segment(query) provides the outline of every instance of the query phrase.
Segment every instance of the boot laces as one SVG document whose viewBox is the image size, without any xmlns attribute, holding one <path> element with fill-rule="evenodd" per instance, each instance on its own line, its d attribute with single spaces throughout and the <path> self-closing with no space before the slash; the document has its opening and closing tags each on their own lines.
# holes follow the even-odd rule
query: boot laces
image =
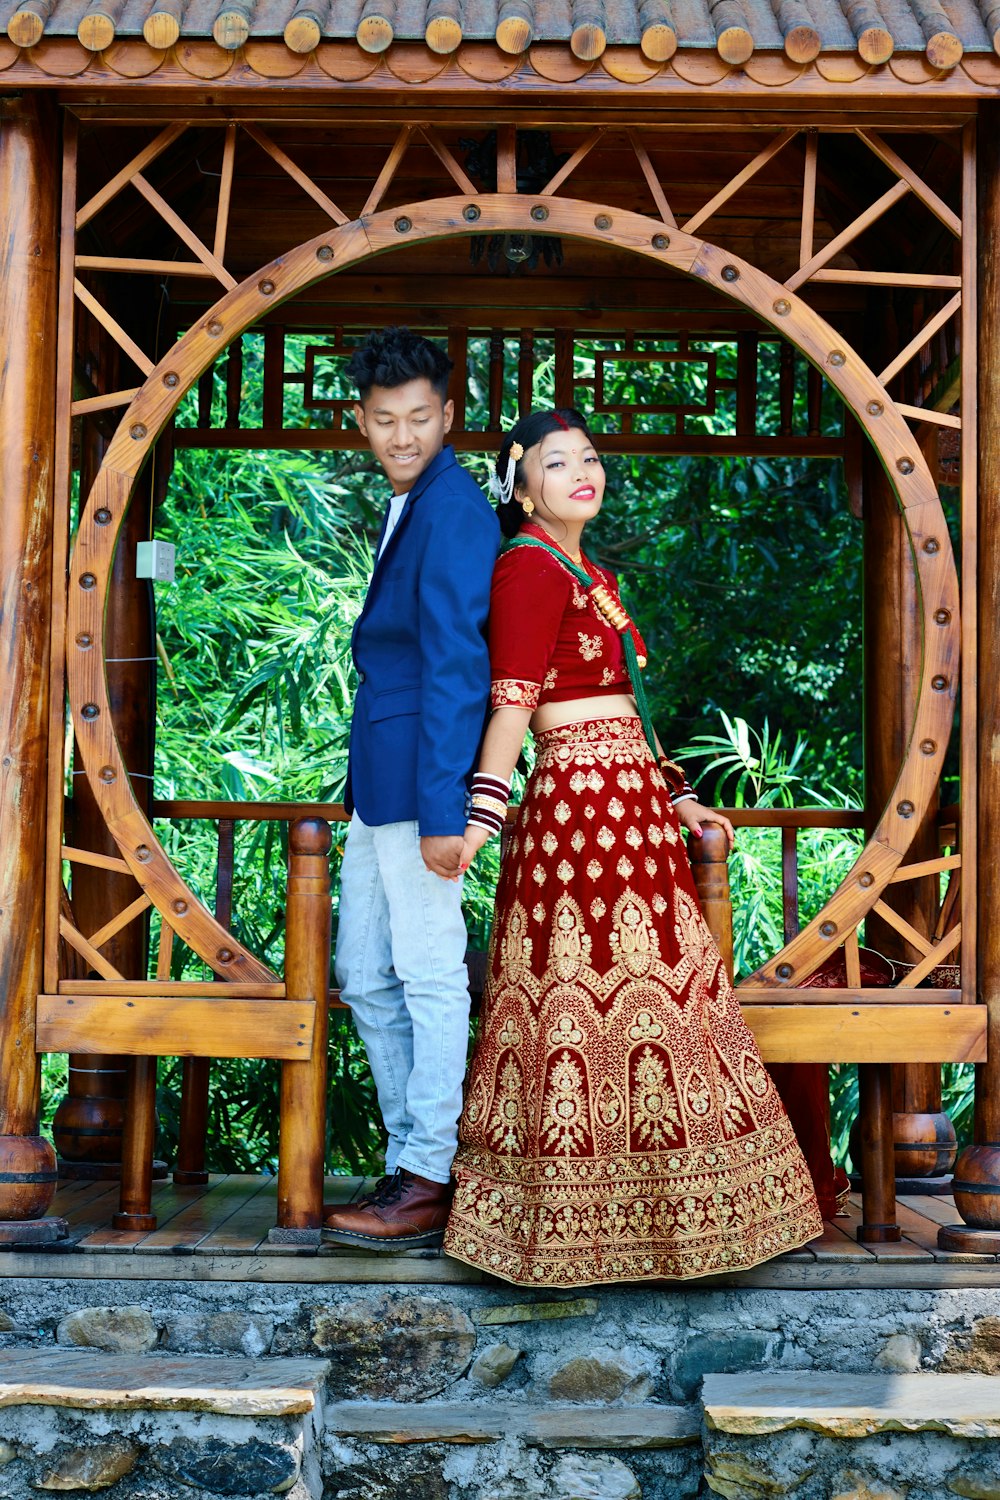
<svg viewBox="0 0 1000 1500">
<path fill-rule="evenodd" d="M 384 1176 L 377 1184 L 368 1200 L 369 1206 L 374 1207 L 386 1206 L 398 1201 L 404 1192 L 405 1183 L 402 1169 L 397 1169 L 394 1173 Z"/>
</svg>

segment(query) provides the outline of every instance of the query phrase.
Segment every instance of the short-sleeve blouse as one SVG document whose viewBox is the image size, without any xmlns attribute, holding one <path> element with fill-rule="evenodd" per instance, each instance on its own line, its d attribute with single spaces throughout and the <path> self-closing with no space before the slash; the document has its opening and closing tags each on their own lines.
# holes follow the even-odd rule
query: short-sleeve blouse
<svg viewBox="0 0 1000 1500">
<path fill-rule="evenodd" d="M 589 594 L 558 559 L 537 547 L 516 547 L 500 555 L 492 581 L 489 633 L 492 707 L 516 706 L 533 710 L 541 704 L 631 691 L 621 635 L 604 617 Z M 616 575 L 584 558 L 585 570 L 619 599 Z M 529 522 L 520 533 L 553 544 L 545 532 Z M 645 665 L 646 649 L 639 633 L 631 627 L 641 665 Z"/>
</svg>

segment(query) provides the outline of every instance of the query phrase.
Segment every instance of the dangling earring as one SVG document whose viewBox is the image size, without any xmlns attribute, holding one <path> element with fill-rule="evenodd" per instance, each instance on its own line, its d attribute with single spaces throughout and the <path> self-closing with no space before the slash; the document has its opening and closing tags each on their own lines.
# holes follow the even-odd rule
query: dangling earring
<svg viewBox="0 0 1000 1500">
<path fill-rule="evenodd" d="M 530 498 L 526 497 L 521 503 L 525 515 L 529 516 L 533 514 L 535 509 L 533 502 Z"/>
</svg>

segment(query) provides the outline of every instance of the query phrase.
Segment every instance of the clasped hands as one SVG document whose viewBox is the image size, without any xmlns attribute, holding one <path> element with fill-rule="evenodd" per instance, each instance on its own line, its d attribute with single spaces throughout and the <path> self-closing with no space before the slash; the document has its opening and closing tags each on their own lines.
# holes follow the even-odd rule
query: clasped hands
<svg viewBox="0 0 1000 1500">
<path fill-rule="evenodd" d="M 425 836 L 420 839 L 421 856 L 426 867 L 429 871 L 447 880 L 457 881 L 467 868 L 481 847 L 488 841 L 490 834 L 487 829 L 469 823 L 464 836 Z"/>
<path fill-rule="evenodd" d="M 421 855 L 428 870 L 444 879 L 457 881 L 479 851 L 491 836 L 487 830 L 475 824 L 468 824 L 464 836 L 428 836 L 420 839 Z M 726 837 L 728 853 L 732 851 L 735 841 L 735 833 L 732 823 L 721 813 L 694 800 L 689 799 L 679 803 L 675 809 L 681 825 L 697 837 L 701 837 L 704 823 L 714 824 L 722 829 Z"/>
</svg>

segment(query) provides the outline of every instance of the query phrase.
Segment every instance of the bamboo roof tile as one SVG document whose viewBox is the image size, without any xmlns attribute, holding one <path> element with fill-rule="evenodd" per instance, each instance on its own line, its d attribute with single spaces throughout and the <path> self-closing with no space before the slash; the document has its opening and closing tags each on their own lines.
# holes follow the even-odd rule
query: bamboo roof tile
<svg viewBox="0 0 1000 1500">
<path fill-rule="evenodd" d="M 95 0 L 0 0 L 0 32 L 21 48 L 31 48 L 43 39 L 74 37 L 94 53 L 119 41 L 142 38 L 151 46 L 165 48 L 178 41 L 213 38 L 223 48 L 234 52 L 250 40 L 282 39 L 293 54 L 308 54 L 325 41 L 355 41 L 363 51 L 378 55 L 397 43 L 422 43 L 441 57 L 454 53 L 463 42 L 494 42 L 502 53 L 517 56 L 534 44 L 562 44 L 583 63 L 598 59 L 607 48 L 640 47 L 648 61 L 661 64 L 677 52 L 714 53 L 722 61 L 739 67 L 757 54 L 784 53 L 792 63 L 809 63 L 822 53 L 853 53 L 869 66 L 884 63 L 896 54 L 923 54 L 929 66 L 942 71 L 955 67 L 965 53 L 1000 53 L 1000 0 L 334 0 Z"/>
</svg>

